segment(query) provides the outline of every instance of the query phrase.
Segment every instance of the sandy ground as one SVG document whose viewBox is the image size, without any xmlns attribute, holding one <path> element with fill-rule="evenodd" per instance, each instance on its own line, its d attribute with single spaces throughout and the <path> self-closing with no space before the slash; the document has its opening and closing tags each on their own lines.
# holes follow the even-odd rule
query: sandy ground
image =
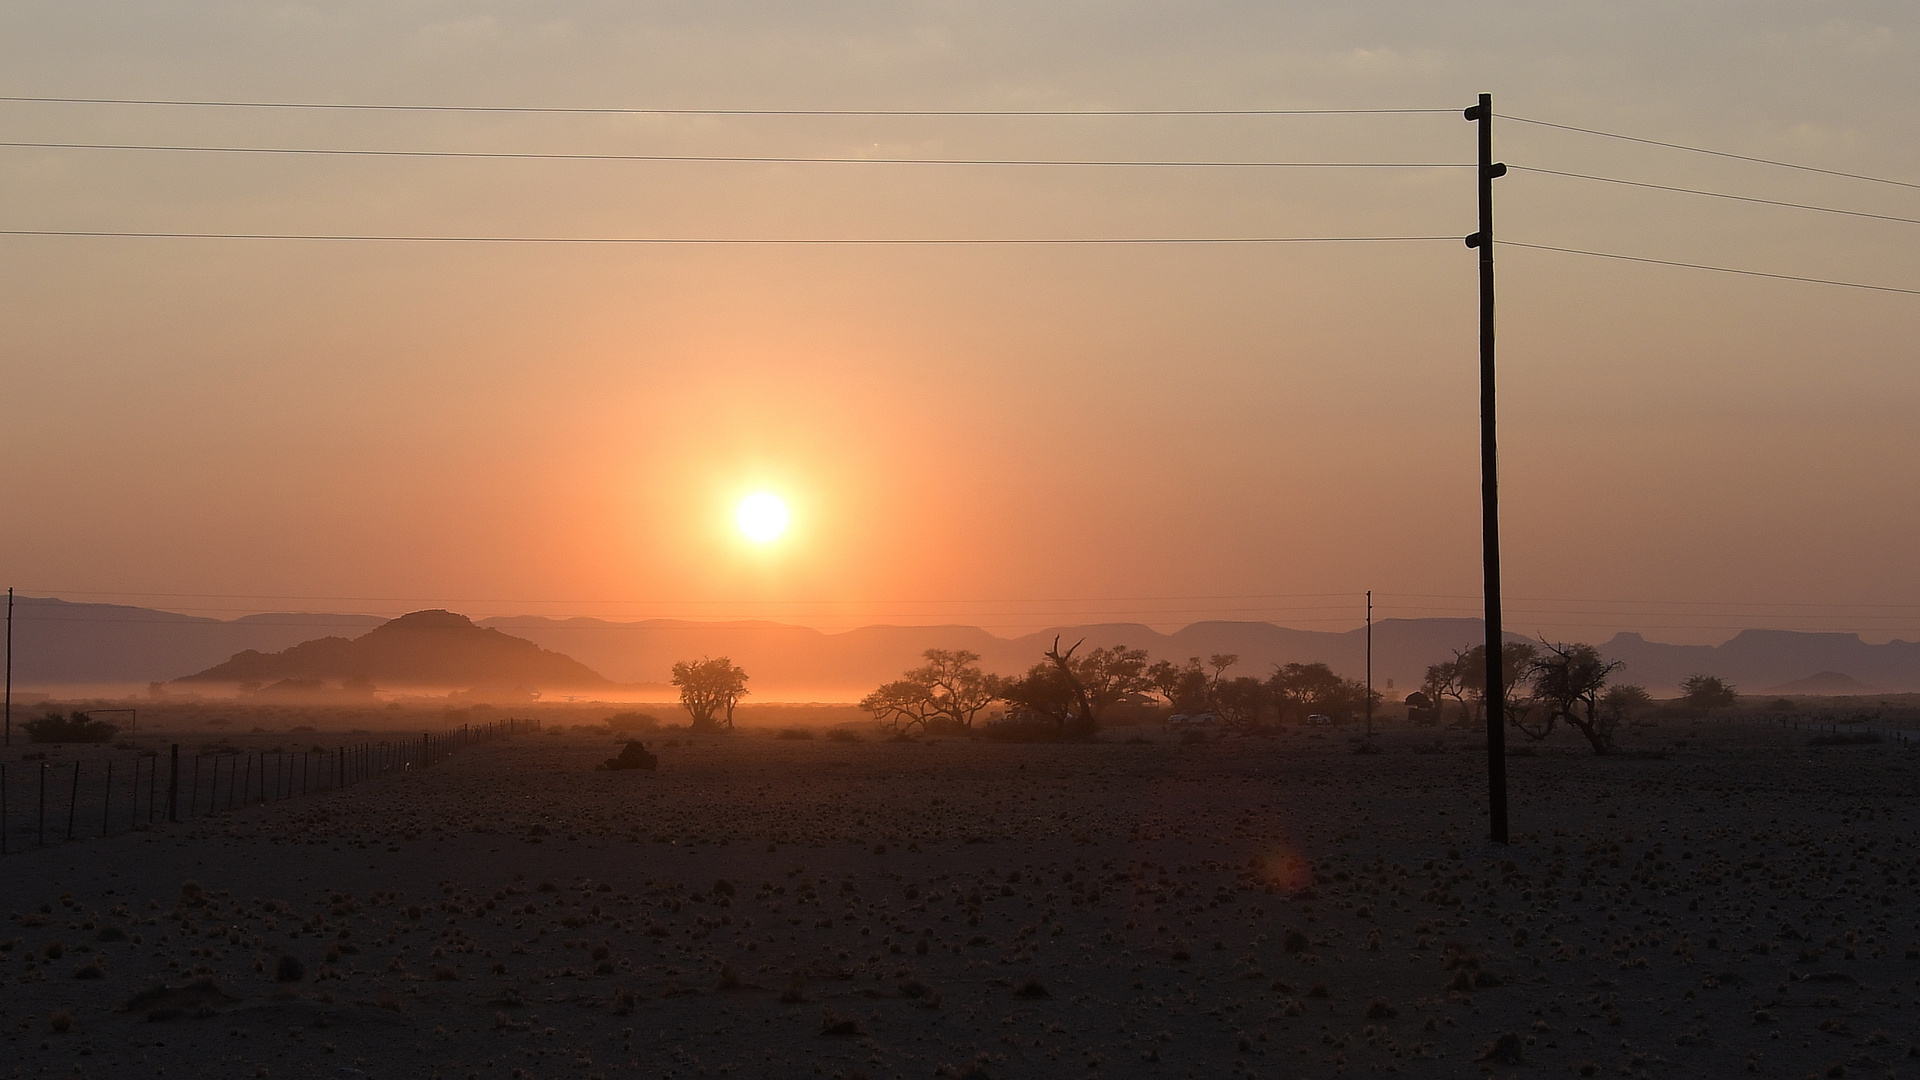
<svg viewBox="0 0 1920 1080">
<path fill-rule="evenodd" d="M 722 738 L 661 744 L 658 774 L 593 772 L 614 746 L 572 734 L 470 748 L 422 774 L 141 832 L 9 855 L 0 866 L 8 925 L 0 934 L 0 1074 L 20 1076 L 516 1077 L 687 1076 L 973 1077 L 1458 1075 L 1920 1076 L 1920 873 L 1915 752 L 1892 745 L 1808 748 L 1803 734 L 1739 725 L 1664 733 L 1663 754 L 1594 758 L 1565 743 L 1511 760 L 1516 844 L 1484 843 L 1484 766 L 1467 732 L 1445 733 L 1445 753 L 1415 751 L 1433 732 L 1388 734 L 1382 754 L 1356 755 L 1340 733 L 1173 743 L 1037 746 Z"/>
</svg>

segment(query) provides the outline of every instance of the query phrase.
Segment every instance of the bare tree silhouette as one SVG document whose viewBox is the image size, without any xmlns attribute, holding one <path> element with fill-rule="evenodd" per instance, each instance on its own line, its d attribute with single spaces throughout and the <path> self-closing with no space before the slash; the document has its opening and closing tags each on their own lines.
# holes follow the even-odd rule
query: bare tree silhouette
<svg viewBox="0 0 1920 1080">
<path fill-rule="evenodd" d="M 1534 706 L 1542 711 L 1514 716 L 1513 724 L 1534 739 L 1543 738 L 1552 731 L 1555 721 L 1563 718 L 1585 736 L 1596 754 L 1609 754 L 1615 745 L 1615 734 L 1624 714 L 1603 707 L 1602 700 L 1610 674 L 1624 665 L 1605 660 L 1594 646 L 1585 643 L 1557 644 L 1543 642 L 1544 651 L 1535 655 L 1528 670 Z"/>
</svg>

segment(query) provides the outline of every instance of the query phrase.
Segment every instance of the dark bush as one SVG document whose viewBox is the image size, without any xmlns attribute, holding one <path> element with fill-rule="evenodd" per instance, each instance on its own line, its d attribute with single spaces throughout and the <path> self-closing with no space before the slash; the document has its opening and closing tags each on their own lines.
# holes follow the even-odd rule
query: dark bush
<svg viewBox="0 0 1920 1080">
<path fill-rule="evenodd" d="M 607 718 L 606 723 L 609 728 L 616 732 L 647 731 L 659 730 L 661 724 L 658 718 L 648 713 L 636 711 L 625 711 L 613 715 Z"/>
<path fill-rule="evenodd" d="M 653 771 L 657 769 L 658 761 L 657 756 L 650 752 L 643 742 L 628 740 L 619 756 L 605 760 L 601 766 L 602 770 L 642 770 Z"/>
<path fill-rule="evenodd" d="M 56 713 L 50 713 L 41 719 L 27 722 L 23 725 L 33 743 L 109 743 L 119 729 L 115 724 L 91 719 L 82 712 L 76 711 L 65 719 Z"/>
</svg>

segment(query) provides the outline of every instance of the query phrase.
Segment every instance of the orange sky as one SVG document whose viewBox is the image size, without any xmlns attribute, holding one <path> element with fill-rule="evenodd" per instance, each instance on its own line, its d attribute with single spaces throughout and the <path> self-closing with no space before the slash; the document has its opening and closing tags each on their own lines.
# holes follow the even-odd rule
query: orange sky
<svg viewBox="0 0 1920 1080">
<path fill-rule="evenodd" d="M 1369 587 L 1382 615 L 1473 614 L 1479 581 L 1473 254 L 1454 241 L 1370 246 L 1078 248 L 634 248 L 0 237 L 7 388 L 0 565 L 23 592 L 211 611 L 452 607 L 469 612 L 956 622 L 1016 630 L 1064 620 L 1262 618 L 1313 629 L 1351 627 Z M 465 4 L 178 5 L 105 24 L 64 4 L 12 4 L 0 16 L 6 94 L 475 104 L 878 108 L 1461 107 L 1489 89 L 1500 111 L 1920 183 L 1920 14 L 1895 4 L 1665 8 L 1357 5 L 1336 15 L 1303 5 L 838 5 L 798 18 L 773 3 L 665 11 L 563 1 L 501 10 Z M 1669 640 L 1718 640 L 1747 625 L 1918 636 L 1919 298 L 1504 249 L 1500 257 L 1507 559 L 1514 629 L 1596 639 L 1624 627 Z M 1468 172 L 1185 171 L 280 158 L 0 148 L 0 227 L 608 236 L 837 237 L 1464 234 L 1474 227 Z M 200 110 L 0 102 L 6 140 L 688 154 L 1470 161 L 1472 130 L 1455 115 L 1261 120 L 575 117 Z M 1500 236 L 1515 240 L 1920 289 L 1919 227 L 1515 173 L 1501 182 Z M 1755 166 L 1503 122 L 1498 151 L 1516 164 L 1920 218 L 1915 190 Z M 794 524 L 781 544 L 756 550 L 732 532 L 732 503 L 758 487 L 786 496 Z"/>
</svg>

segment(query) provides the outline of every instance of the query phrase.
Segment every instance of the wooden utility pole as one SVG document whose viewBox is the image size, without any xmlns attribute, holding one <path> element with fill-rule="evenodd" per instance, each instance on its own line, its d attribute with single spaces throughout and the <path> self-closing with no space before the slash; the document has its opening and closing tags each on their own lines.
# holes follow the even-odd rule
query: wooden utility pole
<svg viewBox="0 0 1920 1080">
<path fill-rule="evenodd" d="M 4 745 L 11 746 L 11 685 L 14 589 L 9 586 L 7 604 L 5 656 L 4 723 Z"/>
<path fill-rule="evenodd" d="M 1465 110 L 1466 119 L 1477 124 L 1478 160 L 1478 231 L 1466 239 L 1467 246 L 1479 249 L 1480 351 L 1483 577 L 1485 608 L 1486 704 L 1490 837 L 1497 844 L 1509 843 L 1506 771 L 1504 756 L 1504 707 L 1503 632 L 1501 612 L 1497 485 L 1493 180 L 1506 174 L 1505 164 L 1493 162 L 1491 94 L 1480 94 L 1476 105 Z"/>
<path fill-rule="evenodd" d="M 1373 720 L 1372 661 L 1372 653 L 1371 590 L 1367 590 L 1366 595 L 1366 689 L 1365 709 L 1367 734 L 1369 741 L 1373 735 Z"/>
</svg>

